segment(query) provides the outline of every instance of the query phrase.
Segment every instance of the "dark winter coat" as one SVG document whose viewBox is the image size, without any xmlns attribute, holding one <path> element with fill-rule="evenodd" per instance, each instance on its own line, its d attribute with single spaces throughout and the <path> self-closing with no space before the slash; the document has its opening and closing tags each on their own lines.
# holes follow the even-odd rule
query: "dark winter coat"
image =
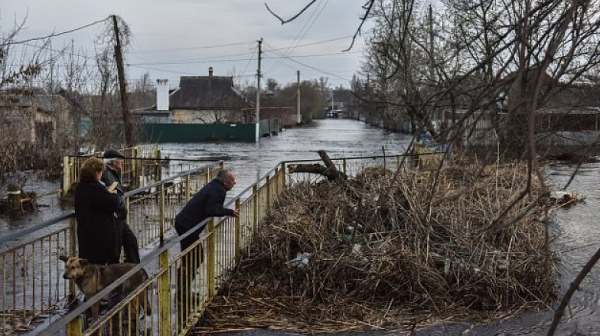
<svg viewBox="0 0 600 336">
<path fill-rule="evenodd" d="M 127 216 L 127 208 L 124 199 L 124 195 L 125 191 L 122 184 L 120 175 L 117 171 L 110 167 L 111 166 L 106 165 L 106 170 L 102 173 L 101 181 L 108 187 L 115 182 L 119 183 L 116 188 L 118 194 L 122 199 L 122 205 L 115 213 L 118 218 L 122 220 L 126 220 Z"/>
<path fill-rule="evenodd" d="M 121 197 L 119 195 L 108 192 L 105 186 L 99 181 L 82 179 L 75 190 L 75 214 L 77 221 L 77 232 L 79 251 L 79 257 L 87 259 L 92 263 L 98 264 L 115 263 L 119 263 L 119 254 L 117 249 L 118 239 L 118 228 L 114 213 L 123 205 Z"/>
<path fill-rule="evenodd" d="M 214 179 L 201 189 L 184 207 L 176 217 L 175 224 L 177 232 L 181 234 L 188 231 L 206 218 L 213 217 L 232 216 L 235 211 L 223 207 L 226 195 L 226 190 L 224 184 L 217 179 Z"/>
</svg>

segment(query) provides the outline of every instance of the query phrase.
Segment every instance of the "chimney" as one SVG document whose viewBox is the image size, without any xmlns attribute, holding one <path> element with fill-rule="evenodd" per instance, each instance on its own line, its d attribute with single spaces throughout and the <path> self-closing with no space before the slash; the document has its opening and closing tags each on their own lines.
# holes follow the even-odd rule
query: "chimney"
<svg viewBox="0 0 600 336">
<path fill-rule="evenodd" d="M 157 87 L 156 92 L 157 96 L 156 99 L 156 111 L 169 111 L 169 88 L 168 79 L 157 79 Z"/>
<path fill-rule="evenodd" d="M 212 77 L 213 75 L 213 68 L 211 67 L 209 67 L 209 77 Z"/>
</svg>

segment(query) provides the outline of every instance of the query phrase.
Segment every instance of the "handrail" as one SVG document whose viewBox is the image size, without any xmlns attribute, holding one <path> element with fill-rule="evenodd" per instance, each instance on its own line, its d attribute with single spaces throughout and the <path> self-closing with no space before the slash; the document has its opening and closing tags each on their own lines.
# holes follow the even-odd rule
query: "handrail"
<svg viewBox="0 0 600 336">
<path fill-rule="evenodd" d="M 66 327 L 73 331 L 74 323 L 79 320 L 79 315 L 115 288 L 124 282 L 130 276 L 152 262 L 164 265 L 163 261 L 168 261 L 167 272 L 161 266 L 160 270 L 150 276 L 149 282 L 145 282 L 143 286 L 152 283 L 158 286 L 158 291 L 151 295 L 158 296 L 157 300 L 173 300 L 172 293 L 168 294 L 169 290 L 173 284 L 173 278 L 169 279 L 169 273 L 174 274 L 180 270 L 173 268 L 188 260 L 197 260 L 200 249 L 200 243 L 205 246 L 209 260 L 205 264 L 204 272 L 211 268 L 212 272 L 203 274 L 210 283 L 202 288 L 213 288 L 206 298 L 213 298 L 215 286 L 222 280 L 215 281 L 216 277 L 221 276 L 223 271 L 232 266 L 226 266 L 239 257 L 232 257 L 230 249 L 223 254 L 218 256 L 218 267 L 215 261 L 215 253 L 222 253 L 213 251 L 215 241 L 227 241 L 229 245 L 235 241 L 236 249 L 240 240 L 239 220 L 230 218 L 225 218 L 217 223 L 207 219 L 198 224 L 194 228 L 183 235 L 165 240 L 165 233 L 172 230 L 173 216 L 180 205 L 171 204 L 169 217 L 165 217 L 165 204 L 166 197 L 165 190 L 172 187 L 164 184 L 170 181 L 175 181 L 172 185 L 182 185 L 188 188 L 190 184 L 190 175 L 206 169 L 205 180 L 197 180 L 196 176 L 192 185 L 197 186 L 207 182 L 212 175 L 212 168 L 224 163 L 221 161 L 217 163 L 211 164 L 172 176 L 168 178 L 141 188 L 126 193 L 127 198 L 150 190 L 153 195 L 151 201 L 159 207 L 161 211 L 154 210 L 153 216 L 159 215 L 160 221 L 156 224 L 159 231 L 154 234 L 154 238 L 160 237 L 160 246 L 153 250 L 149 254 L 142 262 L 95 296 L 66 315 L 61 317 L 42 331 L 36 329 L 35 334 L 48 333 L 58 333 Z M 230 207 L 235 201 L 235 208 L 245 215 L 239 218 L 245 223 L 243 237 L 252 237 L 252 232 L 256 233 L 269 209 L 273 204 L 280 192 L 284 190 L 287 183 L 285 167 L 287 163 L 319 161 L 317 160 L 293 160 L 281 162 L 267 172 L 254 183 L 243 190 L 223 206 Z M 169 249 L 193 233 L 203 225 L 207 225 L 207 229 L 202 235 L 196 245 L 191 246 L 195 253 L 190 257 L 189 249 L 174 256 L 173 261 L 169 256 Z M 397 158 L 401 155 L 386 155 L 343 158 L 335 158 L 331 161 L 344 161 L 344 170 L 346 170 L 346 160 L 389 158 Z M 119 308 L 114 308 L 98 323 L 91 326 L 87 329 L 89 334 L 99 327 L 106 326 L 107 321 L 123 307 Z M 182 193 L 177 196 L 169 196 L 169 200 L 182 200 Z M 189 326 L 193 319 L 188 316 L 184 322 Z M 72 214 L 61 216 L 61 220 L 72 218 Z M 204 302 L 194 309 L 203 309 Z M 189 189 L 183 200 L 189 199 Z M 128 296 L 127 300 L 131 305 L 132 296 Z M 248 238 L 241 238 L 247 245 Z M 243 205 L 239 203 L 244 196 Z M 208 256 L 211 252 L 213 260 Z M 175 283 L 176 289 L 180 283 Z M 47 227 L 52 224 L 44 223 Z M 30 228 L 31 233 L 36 231 Z M 252 195 L 248 195 L 252 189 Z M 58 264 L 55 268 L 58 272 Z M 56 222 L 61 221 L 55 218 Z"/>
<path fill-rule="evenodd" d="M 46 334 L 51 335 L 64 329 L 73 319 L 77 318 L 96 303 L 109 294 L 129 278 L 149 264 L 157 259 L 161 254 L 170 249 L 192 234 L 203 226 L 207 225 L 212 218 L 206 218 L 184 234 L 163 241 L 162 245 L 150 253 L 138 264 L 129 271 L 120 277 L 88 300 L 57 320 L 51 323 L 49 327 L 42 330 L 37 330 L 33 331 L 32 335 Z M 245 190 L 237 194 L 234 198 L 232 202 L 234 202 L 241 198 L 248 190 L 253 188 L 266 178 L 269 174 L 277 169 L 277 166 L 267 173 L 258 181 Z M 231 203 L 230 201 L 226 206 Z"/>
<path fill-rule="evenodd" d="M 2 237 L 0 237 L 0 245 L 4 244 L 29 234 L 46 228 L 50 226 L 71 218 L 75 215 L 74 211 L 69 213 L 49 220 L 32 227 L 15 232 Z M 158 186 L 165 182 L 168 182 L 175 179 L 184 177 L 189 174 L 203 170 L 209 167 L 213 168 L 222 163 L 224 161 L 219 161 L 213 164 L 195 168 L 189 171 L 183 172 L 151 184 L 125 193 L 124 197 L 134 196 Z"/>
<path fill-rule="evenodd" d="M 41 223 L 32 227 L 15 232 L 2 237 L 0 237 L 0 245 L 4 244 L 33 232 L 46 228 L 50 226 L 71 218 L 74 216 L 74 212 L 57 217 Z"/>
<path fill-rule="evenodd" d="M 205 170 L 207 168 L 213 168 L 224 162 L 222 160 L 216 162 L 216 163 L 195 168 L 191 170 L 180 173 L 169 177 L 145 186 L 125 193 L 123 197 L 128 197 L 133 196 L 148 190 L 175 179 L 184 177 L 189 174 L 197 172 L 201 170 Z"/>
<path fill-rule="evenodd" d="M 82 314 L 96 303 L 109 294 L 129 278 L 156 259 L 160 254 L 174 246 L 192 234 L 203 225 L 209 222 L 211 218 L 207 218 L 198 224 L 191 230 L 175 238 L 171 238 L 163 242 L 163 245 L 153 251 L 148 255 L 138 264 L 129 271 L 110 284 L 91 298 L 51 324 L 48 328 L 41 330 L 34 331 L 32 335 L 38 335 L 42 333 L 50 335 L 58 332 L 67 326 L 68 323 Z"/>
<path fill-rule="evenodd" d="M 237 198 L 240 198 L 245 194 L 254 188 L 254 186 L 259 184 L 260 181 L 265 180 L 267 179 L 265 178 L 277 169 L 277 168 L 281 163 L 276 166 L 270 170 L 261 177 L 258 180 L 258 181 L 252 184 L 248 187 L 242 191 L 235 197 L 226 203 L 225 202 L 224 207 L 227 207 L 234 203 Z"/>
</svg>

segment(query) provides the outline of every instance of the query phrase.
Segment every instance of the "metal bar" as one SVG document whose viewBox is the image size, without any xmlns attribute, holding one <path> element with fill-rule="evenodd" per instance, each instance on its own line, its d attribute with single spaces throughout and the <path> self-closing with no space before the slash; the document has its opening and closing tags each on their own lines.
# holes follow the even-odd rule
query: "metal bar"
<svg viewBox="0 0 600 336">
<path fill-rule="evenodd" d="M 271 195 L 271 185 L 272 187 L 271 179 L 269 175 L 267 175 L 266 180 L 265 188 L 266 188 L 266 210 L 270 209 L 270 205 L 271 201 L 270 199 Z"/>
<path fill-rule="evenodd" d="M 286 185 L 286 175 L 285 177 L 286 171 L 286 164 L 285 162 L 281 162 L 282 181 L 282 186 L 285 191 Z"/>
<path fill-rule="evenodd" d="M 241 231 L 240 224 L 241 226 L 241 221 L 240 217 L 242 216 L 241 212 L 242 212 L 240 200 L 240 198 L 236 198 L 236 205 L 235 209 L 239 211 L 240 213 L 239 217 L 235 217 L 235 242 L 234 246 L 235 250 L 234 249 L 236 263 L 240 261 L 241 255 Z"/>
<path fill-rule="evenodd" d="M 6 256 L 2 254 L 2 276 L 3 280 L 2 284 L 2 296 L 3 308 L 3 312 L 7 312 L 7 304 L 6 285 L 7 273 Z M 2 314 L 3 324 L 3 334 L 6 334 L 7 322 L 7 314 Z"/>
<path fill-rule="evenodd" d="M 215 256 L 216 252 L 215 245 L 215 237 L 214 218 L 211 218 L 208 223 L 207 228 L 208 228 L 207 235 L 207 274 L 208 292 L 208 296 L 210 300 L 214 297 L 216 288 L 215 283 L 215 265 Z"/>
<path fill-rule="evenodd" d="M 160 185 L 159 206 L 159 213 L 160 235 L 160 242 L 161 246 L 164 242 L 165 228 L 165 191 L 164 184 Z"/>
<path fill-rule="evenodd" d="M 74 215 L 74 212 L 68 214 L 60 216 L 29 228 L 4 236 L 0 238 L 0 245 L 13 241 L 20 238 L 25 235 L 48 227 L 54 224 L 56 224 L 75 216 Z M 23 244 L 31 243 L 33 241 L 41 239 L 39 236 L 38 238 L 30 240 L 22 243 Z M 47 237 L 54 233 L 51 233 L 43 237 Z M 7 252 L 11 250 L 9 249 L 2 252 Z"/>
<path fill-rule="evenodd" d="M 191 189 L 190 180 L 190 176 L 189 172 L 186 176 L 186 183 L 185 194 L 185 198 L 186 204 L 190 199 Z"/>
<path fill-rule="evenodd" d="M 252 187 L 253 192 L 252 196 L 253 200 L 253 235 L 255 235 L 258 231 L 258 185 L 256 184 L 255 183 Z"/>
<path fill-rule="evenodd" d="M 159 269 L 163 271 L 159 278 L 158 288 L 159 293 L 160 325 L 160 335 L 170 335 L 172 332 L 170 319 L 171 315 L 170 298 L 170 283 L 169 260 L 169 250 L 167 248 L 159 254 Z"/>
<path fill-rule="evenodd" d="M 63 159 L 63 176 L 62 187 L 62 191 L 61 195 L 63 196 L 67 195 L 69 189 L 70 189 L 71 185 L 70 164 L 69 166 L 70 159 L 68 156 L 64 156 Z"/>
</svg>

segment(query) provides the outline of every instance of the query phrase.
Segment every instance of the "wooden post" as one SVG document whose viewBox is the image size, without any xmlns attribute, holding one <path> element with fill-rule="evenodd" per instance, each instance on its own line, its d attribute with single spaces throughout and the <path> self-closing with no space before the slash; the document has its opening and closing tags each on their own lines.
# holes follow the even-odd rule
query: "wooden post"
<svg viewBox="0 0 600 336">
<path fill-rule="evenodd" d="M 126 86 L 126 82 L 122 52 L 119 28 L 116 15 L 112 15 L 115 40 L 115 46 L 114 46 L 118 77 L 123 120 L 125 137 L 126 143 L 128 147 L 133 146 L 134 142 L 133 126 L 131 122 L 131 117 L 129 109 L 127 89 Z"/>
<path fill-rule="evenodd" d="M 20 187 L 17 185 L 12 183 L 8 185 L 7 195 L 9 208 L 11 211 L 22 210 L 22 203 L 21 201 L 23 196 Z"/>
<path fill-rule="evenodd" d="M 240 261 L 241 255 L 241 222 L 241 214 L 240 212 L 240 216 L 235 218 L 235 257 L 236 263 Z M 235 202 L 235 209 L 241 212 L 240 205 L 241 203 L 239 198 L 237 198 Z"/>
<path fill-rule="evenodd" d="M 208 229 L 207 234 L 207 270 L 208 292 L 208 300 L 210 300 L 215 296 L 216 292 L 216 281 L 215 277 L 216 273 L 215 269 L 216 263 L 215 233 L 214 230 L 214 218 L 211 218 L 207 226 Z"/>
<path fill-rule="evenodd" d="M 63 196 L 67 195 L 71 187 L 71 174 L 70 159 L 68 156 L 64 156 L 63 159 L 63 178 L 61 194 Z"/>
<path fill-rule="evenodd" d="M 345 157 L 343 160 L 343 171 L 344 175 L 347 175 L 347 162 Z"/>
</svg>

